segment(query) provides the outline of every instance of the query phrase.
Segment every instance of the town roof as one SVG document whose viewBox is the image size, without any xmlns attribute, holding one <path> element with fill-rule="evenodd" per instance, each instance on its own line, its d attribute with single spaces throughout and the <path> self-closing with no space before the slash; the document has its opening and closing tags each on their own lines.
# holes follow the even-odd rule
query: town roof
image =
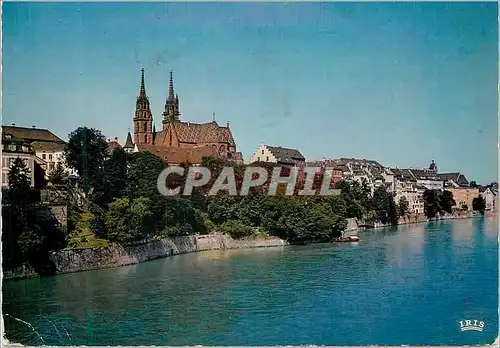
<svg viewBox="0 0 500 348">
<path fill-rule="evenodd" d="M 299 150 L 295 149 L 280 147 L 265 145 L 268 150 L 275 156 L 278 162 L 285 163 L 294 163 L 293 160 L 299 160 L 304 161 L 305 159 L 303 155 L 301 154 Z"/>
<path fill-rule="evenodd" d="M 33 148 L 36 152 L 46 152 L 44 151 L 51 152 L 61 152 L 63 151 L 65 146 L 64 143 L 47 141 L 35 141 L 31 143 L 31 144 Z"/>
<path fill-rule="evenodd" d="M 415 179 L 424 180 L 441 180 L 436 174 L 435 172 L 429 170 L 419 169 L 410 169 L 410 171 L 415 178 Z"/>
<path fill-rule="evenodd" d="M 394 175 L 395 176 L 403 180 L 410 181 L 416 181 L 415 177 L 414 177 L 409 169 L 403 169 L 395 168 L 391 168 L 391 171 Z"/>
<path fill-rule="evenodd" d="M 340 159 L 336 160 L 342 164 L 345 164 L 350 163 L 357 164 L 365 166 L 378 167 L 383 168 L 383 165 L 382 165 L 378 162 L 374 160 L 361 159 L 351 158 L 338 158 Z"/>
<path fill-rule="evenodd" d="M 466 178 L 463 174 L 456 172 L 458 173 L 444 173 L 438 174 L 439 178 L 444 181 L 453 181 L 456 183 L 461 186 L 468 186 L 469 184 L 468 180 Z"/>
<path fill-rule="evenodd" d="M 108 146 L 107 148 L 108 154 L 110 154 L 111 155 L 116 148 L 122 148 L 118 141 L 114 140 L 108 142 Z"/>
<path fill-rule="evenodd" d="M 46 129 L 34 128 L 21 127 L 13 126 L 2 126 L 2 132 L 9 133 L 16 137 L 24 139 L 28 141 L 41 141 L 56 142 L 60 142 L 65 143 L 62 139 L 55 135 L 50 131 Z"/>
</svg>

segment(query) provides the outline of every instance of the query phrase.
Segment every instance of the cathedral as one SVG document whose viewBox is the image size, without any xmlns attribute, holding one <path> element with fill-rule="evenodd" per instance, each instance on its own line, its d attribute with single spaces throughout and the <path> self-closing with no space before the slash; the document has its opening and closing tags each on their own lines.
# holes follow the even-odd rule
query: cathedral
<svg viewBox="0 0 500 348">
<path fill-rule="evenodd" d="M 203 157 L 214 156 L 237 162 L 242 164 L 242 153 L 236 151 L 236 145 L 228 123 L 224 126 L 220 126 L 215 120 L 215 114 L 212 121 L 207 123 L 196 123 L 180 121 L 179 98 L 174 92 L 172 71 L 170 74 L 169 88 L 163 114 L 161 130 L 157 131 L 154 123 L 149 100 L 146 93 L 144 70 L 142 68 L 140 89 L 136 104 L 135 114 L 133 120 L 134 128 L 133 137 L 128 133 L 126 142 L 123 148 L 128 152 L 150 152 L 171 164 L 179 164 L 183 163 L 200 164 Z"/>
</svg>

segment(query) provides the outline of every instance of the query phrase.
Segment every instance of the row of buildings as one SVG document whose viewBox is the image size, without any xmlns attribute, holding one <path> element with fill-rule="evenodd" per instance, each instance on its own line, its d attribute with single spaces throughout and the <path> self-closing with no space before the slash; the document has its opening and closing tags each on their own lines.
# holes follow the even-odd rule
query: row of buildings
<svg viewBox="0 0 500 348">
<path fill-rule="evenodd" d="M 296 166 L 300 168 L 310 167 L 323 168 L 333 168 L 332 177 L 333 185 L 341 180 L 354 181 L 367 185 L 372 194 L 376 188 L 382 186 L 394 195 L 396 203 L 403 197 L 408 201 L 410 214 L 424 214 L 423 194 L 425 190 L 446 190 L 452 192 L 456 205 L 456 209 L 465 210 L 472 210 L 473 199 L 481 195 L 486 200 L 486 210 L 496 210 L 498 198 L 498 184 L 492 184 L 485 186 L 476 185 L 474 182 L 470 183 L 464 174 L 458 172 L 446 173 L 439 173 L 437 164 L 432 160 L 428 168 L 395 168 L 387 167 L 374 160 L 350 158 L 327 159 L 307 162 L 299 150 L 295 149 L 264 145 L 260 145 L 256 152 L 250 157 L 249 163 L 261 161 L 276 163 L 285 166 Z"/>
<path fill-rule="evenodd" d="M 305 157 L 296 149 L 261 144 L 246 162 L 271 162 L 286 166 L 295 166 L 302 169 L 307 166 L 322 167 L 333 167 L 333 183 L 343 180 L 365 182 L 373 193 L 376 187 L 383 186 L 395 195 L 396 202 L 403 196 L 409 203 L 410 213 L 423 213 L 424 205 L 422 195 L 425 189 L 445 189 L 451 191 L 459 209 L 472 209 L 472 200 L 480 194 L 485 198 L 488 210 L 495 210 L 499 187 L 491 185 L 487 187 L 472 187 L 465 176 L 460 173 L 438 173 L 437 164 L 433 160 L 428 168 L 389 168 L 373 160 L 349 158 L 325 159 L 318 161 L 307 162 Z M 238 151 L 229 124 L 219 125 L 215 119 L 215 114 L 210 122 L 196 123 L 181 120 L 179 96 L 175 93 L 172 72 L 170 76 L 168 91 L 161 119 L 161 129 L 157 130 L 151 110 L 149 98 L 146 91 L 145 72 L 142 68 L 139 90 L 132 119 L 133 135 L 129 132 L 121 145 L 118 138 L 108 139 L 108 149 L 110 153 L 116 148 L 120 147 L 127 152 L 150 152 L 172 165 L 184 163 L 199 164 L 203 157 L 210 156 L 218 157 L 238 163 L 243 163 L 242 153 Z M 32 174 L 33 185 L 36 168 L 41 168 L 47 176 L 59 163 L 63 163 L 63 153 L 65 141 L 46 129 L 11 126 L 2 126 L 2 187 L 8 185 L 8 172 L 13 159 L 17 157 L 23 158 Z M 74 170 L 69 169 L 74 176 Z"/>
</svg>

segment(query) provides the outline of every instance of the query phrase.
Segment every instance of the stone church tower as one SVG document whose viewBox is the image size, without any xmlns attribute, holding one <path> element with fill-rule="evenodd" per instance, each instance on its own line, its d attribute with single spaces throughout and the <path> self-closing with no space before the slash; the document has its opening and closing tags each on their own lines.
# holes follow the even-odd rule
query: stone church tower
<svg viewBox="0 0 500 348">
<path fill-rule="evenodd" d="M 163 126 L 163 129 L 165 129 L 168 123 L 179 122 L 179 118 L 180 114 L 179 109 L 179 102 L 178 95 L 174 96 L 173 77 L 172 72 L 170 72 L 169 91 L 168 96 L 166 100 L 165 107 L 163 114 L 163 118 L 162 122 Z"/>
<path fill-rule="evenodd" d="M 137 98 L 135 115 L 133 119 L 134 125 L 134 143 L 139 144 L 153 144 L 153 136 L 154 132 L 153 127 L 153 120 L 149 100 L 146 94 L 145 84 L 144 77 L 144 68 L 141 71 L 141 83 L 139 95 Z"/>
</svg>

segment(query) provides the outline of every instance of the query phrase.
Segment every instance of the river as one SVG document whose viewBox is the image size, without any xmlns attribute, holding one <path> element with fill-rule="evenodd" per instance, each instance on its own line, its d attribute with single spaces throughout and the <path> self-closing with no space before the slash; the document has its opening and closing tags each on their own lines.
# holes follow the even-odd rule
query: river
<svg viewBox="0 0 500 348">
<path fill-rule="evenodd" d="M 498 335 L 498 218 L 479 217 L 474 219 L 433 222 L 359 232 L 360 243 L 327 244 L 238 250 L 213 251 L 180 255 L 131 266 L 24 280 L 8 281 L 3 284 L 3 309 L 5 313 L 30 323 L 42 339 L 27 326 L 7 316 L 5 322 L 8 340 L 22 344 L 79 345 L 277 345 L 299 344 L 334 345 L 450 345 L 491 344 Z M 483 331 L 460 331 L 460 320 L 482 321 L 486 324 Z"/>
</svg>

